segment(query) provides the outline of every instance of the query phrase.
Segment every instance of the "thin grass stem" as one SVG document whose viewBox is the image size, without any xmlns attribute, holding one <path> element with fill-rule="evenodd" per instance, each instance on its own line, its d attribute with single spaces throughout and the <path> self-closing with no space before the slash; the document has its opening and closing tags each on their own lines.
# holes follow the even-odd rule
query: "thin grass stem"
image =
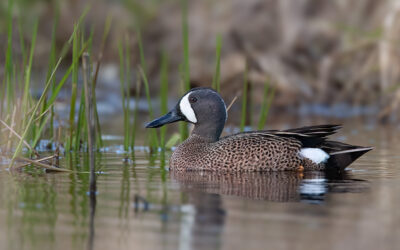
<svg viewBox="0 0 400 250">
<path fill-rule="evenodd" d="M 218 34 L 216 40 L 216 63 L 215 70 L 213 78 L 212 87 L 214 89 L 218 92 L 220 92 L 220 62 L 222 43 L 222 38 L 220 34 Z"/>
<path fill-rule="evenodd" d="M 240 131 L 243 132 L 245 128 L 246 124 L 246 120 L 247 116 L 246 111 L 247 113 L 247 101 L 248 83 L 248 70 L 247 63 L 245 68 L 244 75 L 243 84 L 242 99 L 242 103 L 241 116 Z"/>
</svg>

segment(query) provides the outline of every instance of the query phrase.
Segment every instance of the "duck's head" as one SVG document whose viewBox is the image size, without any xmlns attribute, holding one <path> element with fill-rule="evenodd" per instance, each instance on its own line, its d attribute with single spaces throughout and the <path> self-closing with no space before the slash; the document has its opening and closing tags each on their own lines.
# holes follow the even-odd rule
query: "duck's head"
<svg viewBox="0 0 400 250">
<path fill-rule="evenodd" d="M 217 141 L 221 134 L 227 118 L 227 113 L 225 103 L 219 94 L 211 88 L 194 88 L 185 94 L 171 111 L 159 118 L 152 121 L 146 125 L 146 128 L 157 128 L 169 123 L 180 121 L 185 121 L 194 124 L 195 126 L 192 133 L 202 137 L 208 141 Z"/>
</svg>

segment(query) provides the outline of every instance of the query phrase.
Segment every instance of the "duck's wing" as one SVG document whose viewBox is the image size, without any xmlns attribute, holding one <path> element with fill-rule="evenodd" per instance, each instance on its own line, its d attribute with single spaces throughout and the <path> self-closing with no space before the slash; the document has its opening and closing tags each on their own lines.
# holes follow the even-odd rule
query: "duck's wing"
<svg viewBox="0 0 400 250">
<path fill-rule="evenodd" d="M 268 130 L 256 131 L 244 132 L 231 135 L 221 138 L 221 140 L 228 139 L 232 139 L 235 137 L 274 137 L 279 140 L 286 138 L 291 140 L 296 139 L 301 143 L 303 147 L 318 147 L 326 140 L 327 136 L 331 135 L 337 132 L 341 127 L 340 125 L 318 125 L 316 126 L 310 126 L 292 129 L 284 130 Z"/>
</svg>

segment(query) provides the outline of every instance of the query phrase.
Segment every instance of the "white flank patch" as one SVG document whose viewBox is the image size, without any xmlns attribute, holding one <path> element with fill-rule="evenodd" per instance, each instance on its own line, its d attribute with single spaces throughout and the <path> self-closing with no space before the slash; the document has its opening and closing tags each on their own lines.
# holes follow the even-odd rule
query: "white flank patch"
<svg viewBox="0 0 400 250">
<path fill-rule="evenodd" d="M 302 157 L 310 159 L 312 161 L 317 164 L 324 162 L 329 159 L 330 156 L 326 152 L 321 149 L 317 148 L 302 148 L 299 153 Z"/>
<path fill-rule="evenodd" d="M 182 113 L 189 121 L 193 123 L 197 123 L 197 119 L 193 109 L 192 108 L 190 103 L 188 99 L 188 98 L 191 93 L 190 91 L 189 93 L 184 96 L 181 100 L 179 105 Z"/>
</svg>

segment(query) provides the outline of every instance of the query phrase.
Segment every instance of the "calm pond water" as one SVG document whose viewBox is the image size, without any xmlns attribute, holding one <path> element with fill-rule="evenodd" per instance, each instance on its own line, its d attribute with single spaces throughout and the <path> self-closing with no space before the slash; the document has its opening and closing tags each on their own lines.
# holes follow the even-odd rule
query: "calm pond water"
<svg viewBox="0 0 400 250">
<path fill-rule="evenodd" d="M 204 173 L 174 174 L 167 171 L 159 157 L 150 157 L 146 151 L 137 150 L 135 160 L 123 161 L 124 155 L 112 150 L 97 157 L 99 173 L 97 181 L 98 193 L 96 199 L 92 199 L 87 195 L 89 177 L 85 157 L 77 155 L 62 159 L 62 165 L 75 167 L 80 173 L 67 174 L 61 173 L 11 173 L 0 167 L 0 249 L 142 249 L 349 249 L 400 249 L 400 130 L 396 128 L 359 126 L 358 129 L 345 129 L 335 138 L 356 144 L 375 146 L 373 150 L 353 164 L 343 176 L 328 176 L 323 173 L 285 173 L 229 174 Z"/>
</svg>

